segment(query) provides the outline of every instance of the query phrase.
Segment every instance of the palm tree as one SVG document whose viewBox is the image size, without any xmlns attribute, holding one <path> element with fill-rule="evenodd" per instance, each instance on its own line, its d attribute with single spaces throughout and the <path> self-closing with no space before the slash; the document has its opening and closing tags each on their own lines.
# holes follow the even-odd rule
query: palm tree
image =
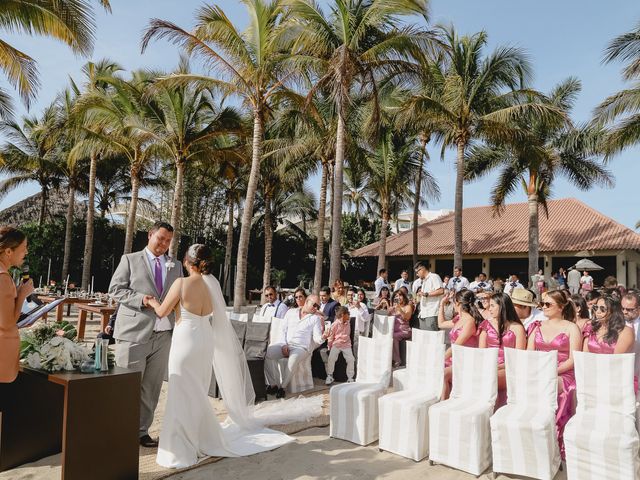
<svg viewBox="0 0 640 480">
<path fill-rule="evenodd" d="M 34 182 L 38 184 L 41 190 L 40 209 L 38 224 L 42 225 L 46 215 L 50 189 L 58 188 L 61 184 L 61 173 L 56 158 L 57 149 L 56 138 L 57 111 L 55 101 L 45 109 L 40 118 L 32 117 L 24 117 L 21 125 L 13 121 L 0 122 L 0 131 L 8 140 L 0 150 L 0 174 L 9 176 L 0 182 L 0 198 L 4 196 L 9 192 L 30 182 Z"/>
<path fill-rule="evenodd" d="M 613 181 L 610 173 L 599 164 L 595 156 L 599 138 L 598 131 L 591 128 L 574 126 L 568 117 L 582 86 L 577 78 L 569 78 L 552 89 L 544 103 L 567 114 L 564 118 L 552 119 L 536 115 L 534 111 L 516 120 L 518 128 L 529 133 L 521 141 L 510 144 L 473 146 L 468 153 L 465 175 L 466 179 L 473 179 L 500 169 L 491 200 L 498 213 L 504 208 L 505 199 L 521 185 L 526 193 L 529 207 L 529 263 L 528 268 L 529 280 L 538 271 L 539 245 L 539 205 L 547 212 L 547 203 L 553 182 L 558 175 L 562 175 L 578 188 L 586 190 L 597 184 L 612 187 Z"/>
<path fill-rule="evenodd" d="M 524 138 L 525 133 L 512 125 L 512 121 L 529 112 L 541 116 L 558 117 L 562 114 L 552 107 L 539 102 L 517 103 L 513 100 L 526 93 L 535 93 L 525 88 L 530 76 L 530 65 L 521 49 L 509 47 L 499 47 L 487 57 L 482 54 L 488 40 L 485 31 L 469 36 L 459 37 L 452 26 L 448 29 L 440 29 L 444 45 L 444 62 L 435 62 L 430 73 L 431 80 L 441 87 L 431 92 L 427 90 L 412 97 L 407 106 L 416 112 L 421 111 L 416 123 L 423 132 L 443 132 L 442 145 L 456 147 L 456 169 L 454 236 L 454 265 L 462 265 L 462 223 L 464 162 L 466 150 L 474 141 L 485 140 L 497 144 Z"/>
<path fill-rule="evenodd" d="M 93 48 L 93 31 L 95 27 L 91 2 L 84 0 L 4 0 L 0 5 L 0 15 L 2 27 L 12 33 L 16 32 L 49 37 L 59 40 L 68 45 L 76 54 L 89 55 Z M 34 59 L 0 39 L 0 67 L 10 84 L 16 87 L 26 106 L 34 99 L 39 84 L 36 63 Z M 0 118 L 10 116 L 12 109 L 10 98 L 6 92 L 0 89 Z M 99 0 L 103 7 L 110 12 L 109 0 Z"/>
<path fill-rule="evenodd" d="M 605 62 L 609 63 L 618 60 L 628 62 L 623 71 L 624 80 L 633 81 L 632 87 L 620 91 L 608 97 L 595 109 L 594 120 L 596 124 L 609 127 L 609 131 L 603 140 L 602 147 L 607 159 L 611 156 L 640 142 L 640 24 L 630 32 L 621 35 L 612 40 L 605 51 Z"/>
<path fill-rule="evenodd" d="M 246 108 L 250 110 L 254 119 L 252 146 L 252 159 L 242 219 L 237 258 L 237 273 L 234 296 L 234 310 L 238 311 L 246 301 L 246 280 L 248 247 L 263 144 L 265 116 L 268 112 L 270 101 L 282 85 L 283 80 L 279 66 L 285 55 L 281 54 L 278 38 L 281 34 L 280 25 L 283 10 L 280 0 L 242 0 L 249 14 L 249 25 L 243 33 L 237 29 L 219 6 L 203 6 L 196 12 L 196 26 L 191 33 L 170 22 L 153 18 L 142 42 L 143 52 L 154 37 L 165 37 L 203 59 L 207 65 L 213 66 L 219 74 L 218 78 L 188 74 L 173 75 L 168 79 L 177 82 L 194 82 L 218 89 L 226 94 L 239 96 Z"/>
<path fill-rule="evenodd" d="M 432 36 L 421 31 L 415 27 L 402 25 L 399 19 L 409 15 L 419 15 L 427 19 L 427 0 L 400 0 L 392 2 L 385 0 L 335 0 L 330 9 L 330 15 L 326 16 L 319 5 L 310 0 L 289 0 L 291 15 L 291 35 L 295 37 L 293 62 L 298 68 L 306 66 L 317 80 L 308 97 L 312 97 L 318 90 L 329 92 L 334 103 L 337 117 L 335 166 L 333 184 L 332 227 L 330 259 L 330 283 L 340 276 L 341 260 L 341 233 L 345 148 L 348 143 L 346 123 L 350 116 L 353 91 L 357 89 L 375 98 L 380 75 L 402 72 L 408 52 L 422 48 L 431 44 Z"/>
</svg>

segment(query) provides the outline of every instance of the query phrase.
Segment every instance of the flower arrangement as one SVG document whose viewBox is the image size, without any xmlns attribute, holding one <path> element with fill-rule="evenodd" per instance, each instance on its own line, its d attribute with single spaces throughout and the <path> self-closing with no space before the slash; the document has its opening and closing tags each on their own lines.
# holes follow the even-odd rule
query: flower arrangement
<svg viewBox="0 0 640 480">
<path fill-rule="evenodd" d="M 20 358 L 31 368 L 45 370 L 49 372 L 64 370 L 75 370 L 81 363 L 89 358 L 89 351 L 74 340 L 77 333 L 75 328 L 69 322 L 63 321 L 58 323 L 48 324 L 41 324 L 31 329 L 21 331 L 21 343 Z"/>
</svg>

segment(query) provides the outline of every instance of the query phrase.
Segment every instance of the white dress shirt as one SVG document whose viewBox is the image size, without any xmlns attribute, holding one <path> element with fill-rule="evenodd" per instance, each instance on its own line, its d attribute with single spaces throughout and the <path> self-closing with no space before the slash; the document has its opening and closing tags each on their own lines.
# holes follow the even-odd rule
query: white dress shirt
<svg viewBox="0 0 640 480">
<path fill-rule="evenodd" d="M 522 284 L 518 281 L 514 282 L 511 282 L 505 283 L 504 289 L 504 293 L 510 296 L 511 296 L 512 292 L 515 288 L 524 288 Z"/>
<path fill-rule="evenodd" d="M 167 268 L 166 264 L 167 260 L 166 255 L 161 255 L 160 257 L 156 257 L 149 249 L 145 247 L 145 251 L 150 265 L 152 277 L 153 277 L 155 286 L 155 270 L 156 258 L 159 259 L 162 273 L 162 280 L 165 292 L 167 289 L 166 283 L 167 275 Z M 167 316 L 160 318 L 156 317 L 154 328 L 154 331 L 158 332 L 171 330 L 172 326 L 169 318 Z M 164 292 L 157 292 L 161 295 Z"/>
<path fill-rule="evenodd" d="M 535 321 L 546 321 L 547 318 L 542 311 L 532 306 L 530 316 L 522 320 L 526 333 L 530 325 Z"/>
<path fill-rule="evenodd" d="M 379 297 L 380 295 L 380 290 L 385 286 L 386 286 L 391 290 L 385 279 L 381 277 L 378 277 L 375 281 L 374 286 L 375 284 L 375 297 Z"/>
<path fill-rule="evenodd" d="M 400 278 L 395 282 L 394 287 L 394 291 L 395 291 L 399 290 L 402 286 L 406 287 L 409 292 L 411 292 L 411 285 L 409 281 L 402 278 Z"/>
<path fill-rule="evenodd" d="M 454 290 L 457 292 L 465 288 L 469 288 L 469 282 L 467 278 L 463 276 L 455 277 L 455 276 L 450 278 L 447 287 L 450 290 Z"/>
<path fill-rule="evenodd" d="M 350 317 L 355 317 L 356 321 L 355 326 L 356 331 L 362 333 L 366 331 L 368 323 L 371 321 L 371 315 L 366 305 L 362 303 L 358 303 L 358 307 L 350 304 L 348 307 Z"/>
<path fill-rule="evenodd" d="M 493 285 L 491 281 L 490 280 L 487 280 L 483 281 L 475 281 L 470 284 L 469 289 L 475 292 L 478 292 L 487 290 L 491 290 L 493 289 Z"/>
<path fill-rule="evenodd" d="M 428 296 L 424 295 L 420 297 L 420 305 L 419 318 L 437 317 L 441 299 L 442 299 L 442 295 L 434 296 Z M 425 278 L 421 280 L 421 291 L 425 293 L 429 293 L 442 288 L 443 284 L 441 277 L 437 273 L 429 272 Z M 414 281 L 414 288 L 418 289 Z"/>
<path fill-rule="evenodd" d="M 298 307 L 287 311 L 285 315 L 282 330 L 282 337 L 287 345 L 297 346 L 305 349 L 309 352 L 312 340 L 316 344 L 322 344 L 324 341 L 322 337 L 322 320 L 318 315 L 312 314 L 305 314 L 300 318 L 300 308 Z"/>
</svg>

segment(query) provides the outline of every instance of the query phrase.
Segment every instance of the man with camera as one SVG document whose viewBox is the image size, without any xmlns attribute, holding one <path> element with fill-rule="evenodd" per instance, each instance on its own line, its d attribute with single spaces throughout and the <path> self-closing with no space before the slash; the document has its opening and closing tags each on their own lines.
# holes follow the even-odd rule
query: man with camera
<svg viewBox="0 0 640 480">
<path fill-rule="evenodd" d="M 419 315 L 418 313 L 419 327 L 422 330 L 431 330 L 435 331 L 439 330 L 437 321 L 440 302 L 444 291 L 442 279 L 439 275 L 430 271 L 429 263 L 425 261 L 416 262 L 414 269 L 418 278 L 414 282 L 412 288 L 416 300 L 419 304 Z"/>
</svg>

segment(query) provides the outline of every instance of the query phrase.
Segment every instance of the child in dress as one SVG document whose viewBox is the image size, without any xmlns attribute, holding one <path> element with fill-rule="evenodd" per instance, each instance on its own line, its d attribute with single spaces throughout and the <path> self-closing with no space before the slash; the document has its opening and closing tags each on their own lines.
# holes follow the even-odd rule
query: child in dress
<svg viewBox="0 0 640 480">
<path fill-rule="evenodd" d="M 328 340 L 329 355 L 326 369 L 327 373 L 326 384 L 329 385 L 334 382 L 333 375 L 336 361 L 341 352 L 347 364 L 346 371 L 349 383 L 353 382 L 355 359 L 352 350 L 350 316 L 348 307 L 342 306 L 336 309 L 336 313 L 335 320 L 331 327 L 325 330 L 323 337 Z"/>
</svg>

